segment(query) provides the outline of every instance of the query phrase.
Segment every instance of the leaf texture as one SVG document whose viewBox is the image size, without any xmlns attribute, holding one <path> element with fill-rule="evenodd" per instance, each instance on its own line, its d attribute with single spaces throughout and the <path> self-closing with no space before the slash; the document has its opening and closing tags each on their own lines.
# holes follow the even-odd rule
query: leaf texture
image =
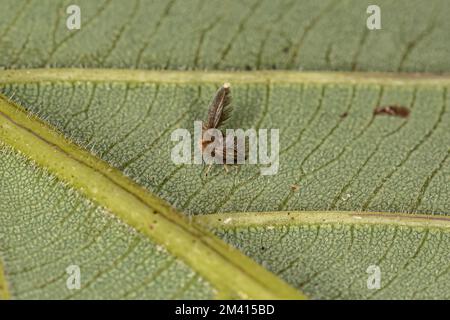
<svg viewBox="0 0 450 320">
<path fill-rule="evenodd" d="M 228 70 L 268 70 L 272 69 L 313 70 L 418 72 L 448 72 L 450 68 L 448 53 L 450 44 L 449 23 L 450 6 L 446 0 L 399 0 L 395 1 L 381 0 L 376 3 L 381 8 L 381 30 L 368 30 L 366 26 L 367 8 L 374 3 L 367 0 L 322 0 L 281 1 L 261 0 L 246 1 L 196 0 L 185 1 L 175 0 L 133 0 L 126 2 L 119 0 L 77 1 L 81 14 L 81 28 L 77 30 L 68 30 L 65 23 L 69 16 L 65 10 L 72 2 L 62 0 L 54 1 L 48 0 L 38 1 L 22 0 L 16 1 L 2 0 L 0 16 L 0 67 L 9 68 L 63 67 L 110 68 Z"/>
</svg>

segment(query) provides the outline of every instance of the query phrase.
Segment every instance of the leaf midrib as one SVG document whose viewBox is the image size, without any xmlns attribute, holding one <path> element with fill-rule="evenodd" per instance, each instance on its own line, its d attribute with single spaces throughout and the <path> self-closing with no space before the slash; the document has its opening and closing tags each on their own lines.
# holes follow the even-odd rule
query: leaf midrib
<svg viewBox="0 0 450 320">
<path fill-rule="evenodd" d="M 329 84 L 361 84 L 384 85 L 433 85 L 446 86 L 450 85 L 450 74 L 375 72 L 342 72 L 338 71 L 310 72 L 302 72 L 285 70 L 249 71 L 202 71 L 142 70 L 114 69 L 107 69 L 57 68 L 36 69 L 16 69 L 0 70 L 0 84 L 44 82 L 61 81 L 74 82 L 78 81 L 101 82 L 156 83 L 178 83 L 197 84 L 230 82 L 231 84 L 244 83 L 264 84 L 271 83 L 289 84 L 300 83 Z"/>
<path fill-rule="evenodd" d="M 324 225 L 329 224 L 352 225 L 378 225 L 401 226 L 412 228 L 419 228 L 438 229 L 444 231 L 450 232 L 450 216 L 439 216 L 428 214 L 412 214 L 393 212 L 368 212 L 346 211 L 275 211 L 271 212 L 233 212 L 202 215 L 197 215 L 193 217 L 194 221 L 209 228 L 228 229 L 242 227 L 268 227 L 298 225 Z"/>
</svg>

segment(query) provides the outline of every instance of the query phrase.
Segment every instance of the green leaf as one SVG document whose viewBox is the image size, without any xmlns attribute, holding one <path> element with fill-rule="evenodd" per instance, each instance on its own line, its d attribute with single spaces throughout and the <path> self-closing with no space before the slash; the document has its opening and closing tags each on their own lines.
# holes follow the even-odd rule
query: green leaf
<svg viewBox="0 0 450 320">
<path fill-rule="evenodd" d="M 30 116 L 3 98 L 0 101 L 0 170 L 2 178 L 0 182 L 0 225 L 1 245 L 0 250 L 3 268 L 0 284 L 2 297 L 29 298 L 191 298 L 302 298 L 303 296 L 241 254 L 199 227 L 190 223 L 169 205 L 132 182 L 119 172 L 67 140 L 38 119 Z M 80 290 L 70 291 L 66 285 L 68 278 L 66 268 L 72 265 L 79 266 L 83 281 Z"/>
<path fill-rule="evenodd" d="M 450 238 L 450 218 L 446 217 L 384 213 L 338 212 L 305 212 L 239 213 L 215 214 L 196 217 L 195 221 L 213 228 L 218 236 L 230 243 L 268 269 L 313 298 L 323 299 L 450 299 L 449 283 L 450 275 L 448 262 Z M 367 284 L 371 274 L 371 266 L 378 267 L 380 272 L 380 289 L 370 289 Z"/>
<path fill-rule="evenodd" d="M 5 277 L 2 263 L 0 260 L 0 300 L 5 300 L 10 299 L 10 294 L 6 284 L 6 280 L 4 277 L 4 275 Z"/>
<path fill-rule="evenodd" d="M 261 73 L 141 72 L 101 70 L 38 70 L 34 71 L 5 71 L 0 79 L 3 83 L 2 92 L 59 129 L 68 137 L 123 172 L 139 184 L 162 197 L 183 212 L 198 214 L 237 211 L 315 210 L 387 211 L 450 214 L 449 185 L 444 182 L 448 174 L 450 132 L 447 127 L 450 120 L 447 89 L 450 81 L 445 77 L 406 77 L 325 73 L 316 74 L 280 73 Z M 171 150 L 175 144 L 169 137 L 175 128 L 186 128 L 192 132 L 194 120 L 204 120 L 208 103 L 219 83 L 232 82 L 234 114 L 228 123 L 229 128 L 263 128 L 280 130 L 280 171 L 272 176 L 261 176 L 258 166 L 252 165 L 237 167 L 229 174 L 222 174 L 223 169 L 215 166 L 212 176 L 205 178 L 200 165 L 175 165 L 171 160 Z M 412 114 L 407 118 L 373 115 L 373 110 L 380 105 L 401 105 L 410 108 Z M 299 191 L 293 192 L 290 185 L 299 185 Z"/>
<path fill-rule="evenodd" d="M 401 222 L 391 218 L 403 213 L 446 215 L 450 213 L 448 178 L 450 165 L 448 91 L 449 77 L 331 73 L 259 72 L 163 72 L 151 71 L 54 69 L 48 70 L 5 71 L 0 74 L 1 91 L 28 110 L 59 129 L 65 135 L 113 166 L 149 191 L 160 196 L 181 211 L 190 215 L 223 212 L 241 212 L 196 217 L 193 221 L 214 229 L 218 235 L 297 288 L 316 298 L 425 298 L 448 297 L 447 262 L 447 220 L 402 217 Z M 257 166 L 241 166 L 226 175 L 218 166 L 207 179 L 202 174 L 202 166 L 175 166 L 169 158 L 174 143 L 170 141 L 170 133 L 177 128 L 193 129 L 193 121 L 205 118 L 208 101 L 220 83 L 231 82 L 235 108 L 234 115 L 228 124 L 230 128 L 280 128 L 280 172 L 274 176 L 262 177 Z M 409 117 L 374 116 L 373 111 L 379 105 L 402 105 L 412 110 Z M 384 286 L 378 292 L 366 289 L 367 267 L 379 263 Z M 381 218 L 356 214 L 325 212 L 334 210 L 398 212 Z M 294 221 L 286 219 L 287 212 L 275 212 L 260 224 L 256 212 L 305 209 L 306 213 L 292 213 Z M 61 172 L 65 179 L 70 178 L 65 169 Z M 250 217 L 250 224 L 242 217 Z M 12 135 L 9 144 L 15 144 Z"/>
<path fill-rule="evenodd" d="M 381 11 L 381 30 L 367 30 L 369 0 L 248 1 L 78 0 L 81 11 L 81 30 L 68 30 L 66 25 L 68 1 L 2 0 L 0 6 L 0 70 L 0 89 L 0 298 L 302 298 L 301 290 L 314 298 L 449 298 L 447 216 L 450 212 L 450 147 L 449 76 L 328 72 L 337 71 L 448 73 L 450 9 L 446 0 L 378 0 Z M 224 81 L 231 82 L 235 110 L 228 127 L 280 129 L 281 146 L 280 169 L 275 176 L 260 176 L 260 166 L 238 166 L 226 175 L 217 165 L 206 179 L 201 166 L 172 164 L 170 133 L 177 128 L 193 129 L 193 121 L 204 119 L 211 96 Z M 80 263 L 82 275 L 82 291 L 66 289 L 67 266 Z M 411 110 L 410 117 L 374 116 L 374 108 L 391 105 L 404 106 Z M 382 287 L 376 291 L 367 289 L 367 266 L 381 267 Z M 274 273 L 267 271 L 204 229 L 208 228 Z M 149 71 L 132 69 L 197 71 Z M 329 71 L 307 73 L 298 70 Z"/>
<path fill-rule="evenodd" d="M 190 267 L 170 253 L 162 246 L 133 230 L 117 219 L 106 209 L 93 202 L 63 182 L 56 180 L 54 176 L 43 170 L 5 146 L 0 146 L 0 171 L 3 178 L 0 183 L 1 221 L 0 228 L 2 248 L 2 255 L 7 273 L 3 283 L 7 283 L 12 297 L 20 299 L 67 298 L 131 298 L 135 297 L 148 298 L 212 298 L 215 294 L 214 286 Z M 66 284 L 70 275 L 65 272 L 69 266 L 78 266 L 81 271 L 82 290 L 69 290 Z"/>
<path fill-rule="evenodd" d="M 12 1 L 2 0 L 1 4 L 0 21 L 0 66 L 5 68 L 48 67 L 87 67 L 161 69 L 213 69 L 250 70 L 261 69 L 379 71 L 432 72 L 448 72 L 450 68 L 448 56 L 450 42 L 449 27 L 450 7 L 447 0 L 422 1 L 418 0 L 379 0 L 376 4 L 381 8 L 381 30 L 368 30 L 366 26 L 367 8 L 374 2 L 366 0 L 326 0 L 278 1 L 264 0 L 242 1 L 236 0 L 186 1 L 104 0 L 100 1 L 80 0 L 76 3 L 81 9 L 81 30 L 68 30 L 66 26 L 66 9 L 72 2 L 64 0 L 54 1 Z"/>
</svg>

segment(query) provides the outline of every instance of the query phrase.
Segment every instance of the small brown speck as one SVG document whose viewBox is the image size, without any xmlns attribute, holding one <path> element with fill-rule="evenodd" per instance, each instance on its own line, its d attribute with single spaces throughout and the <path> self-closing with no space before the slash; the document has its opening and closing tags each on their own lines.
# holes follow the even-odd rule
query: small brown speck
<svg viewBox="0 0 450 320">
<path fill-rule="evenodd" d="M 341 118 L 346 118 L 348 116 L 348 112 L 345 112 L 341 114 L 340 117 Z"/>
<path fill-rule="evenodd" d="M 293 192 L 295 192 L 299 191 L 300 187 L 300 186 L 296 184 L 292 184 L 291 186 L 290 184 L 290 187 Z"/>
<path fill-rule="evenodd" d="M 374 115 L 384 115 L 397 116 L 399 117 L 406 118 L 410 115 L 410 110 L 407 108 L 402 106 L 392 105 L 390 106 L 384 106 L 375 108 L 374 113 Z"/>
</svg>

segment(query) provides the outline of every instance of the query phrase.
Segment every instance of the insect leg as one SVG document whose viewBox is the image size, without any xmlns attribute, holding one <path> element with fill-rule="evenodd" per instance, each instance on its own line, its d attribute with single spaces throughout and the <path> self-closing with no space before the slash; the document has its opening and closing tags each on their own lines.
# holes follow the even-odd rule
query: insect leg
<svg viewBox="0 0 450 320">
<path fill-rule="evenodd" d="M 213 164 L 209 164 L 205 173 L 205 176 L 208 176 L 208 174 L 211 169 Z"/>
</svg>

